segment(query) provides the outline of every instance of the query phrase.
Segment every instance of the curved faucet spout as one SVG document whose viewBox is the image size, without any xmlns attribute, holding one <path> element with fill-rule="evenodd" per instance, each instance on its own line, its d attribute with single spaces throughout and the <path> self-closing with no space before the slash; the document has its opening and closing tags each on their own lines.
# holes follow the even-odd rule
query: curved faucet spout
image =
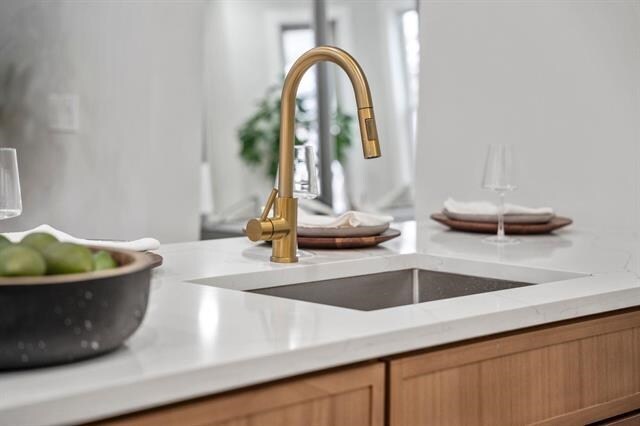
<svg viewBox="0 0 640 426">
<path fill-rule="evenodd" d="M 293 157 L 295 116 L 295 101 L 299 84 L 303 76 L 312 65 L 322 61 L 328 61 L 337 64 L 346 72 L 353 86 L 358 110 L 358 118 L 364 157 L 368 159 L 381 156 L 375 119 L 369 86 L 365 75 L 360 66 L 352 56 L 343 50 L 333 46 L 319 46 L 304 53 L 292 66 L 284 82 L 281 99 L 281 117 L 278 188 L 280 197 L 293 197 Z"/>
<path fill-rule="evenodd" d="M 368 82 L 358 63 L 346 52 L 338 48 L 329 46 L 321 46 L 310 50 L 304 54 L 294 63 L 285 80 L 281 100 L 281 119 L 279 161 L 279 175 L 278 188 L 272 190 L 261 217 L 248 222 L 246 228 L 247 236 L 253 241 L 272 240 L 272 261 L 282 263 L 297 262 L 297 199 L 293 197 L 293 165 L 295 110 L 296 93 L 303 75 L 311 66 L 320 61 L 329 61 L 337 64 L 347 73 L 353 86 L 358 110 L 358 117 L 364 156 L 366 158 L 375 158 L 381 156 L 375 119 Z M 273 206 L 274 216 L 268 217 Z"/>
</svg>

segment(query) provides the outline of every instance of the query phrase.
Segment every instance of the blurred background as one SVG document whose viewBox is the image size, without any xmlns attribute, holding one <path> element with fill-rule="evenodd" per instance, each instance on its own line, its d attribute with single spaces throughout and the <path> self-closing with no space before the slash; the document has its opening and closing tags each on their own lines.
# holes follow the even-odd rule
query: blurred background
<svg viewBox="0 0 640 426">
<path fill-rule="evenodd" d="M 338 213 L 352 209 L 392 214 L 398 220 L 426 220 L 449 195 L 464 200 L 489 198 L 479 186 L 488 143 L 513 143 L 519 156 L 520 188 L 509 200 L 531 205 L 551 205 L 560 214 L 571 216 L 582 227 L 640 231 L 640 2 L 631 1 L 568 1 L 444 2 L 405 0 L 68 1 L 3 0 L 0 4 L 0 146 L 17 147 L 24 207 L 21 217 L 0 222 L 1 231 L 22 230 L 44 223 L 87 238 L 130 239 L 149 235 L 170 242 L 239 235 L 246 219 L 257 214 L 274 180 L 273 154 L 277 148 L 278 99 L 284 75 L 298 56 L 317 44 L 333 44 L 348 50 L 360 63 L 368 76 L 376 111 L 383 156 L 375 161 L 362 161 L 352 88 L 343 72 L 332 64 L 306 75 L 299 89 L 298 139 L 314 145 L 318 152 L 322 196 L 303 205 L 311 212 Z"/>
</svg>

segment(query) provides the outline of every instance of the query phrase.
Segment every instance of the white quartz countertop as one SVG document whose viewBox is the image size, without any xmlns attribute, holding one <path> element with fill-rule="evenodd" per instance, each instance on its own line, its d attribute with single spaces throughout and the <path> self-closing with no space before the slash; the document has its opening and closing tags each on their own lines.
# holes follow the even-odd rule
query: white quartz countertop
<svg viewBox="0 0 640 426">
<path fill-rule="evenodd" d="M 62 366 L 27 371 L 0 373 L 0 425 L 56 425 L 89 421 L 364 360 L 525 327 L 640 305 L 640 259 L 636 235 L 624 234 L 603 236 L 575 228 L 552 235 L 524 237 L 519 245 L 499 247 L 482 243 L 482 235 L 450 232 L 435 224 L 402 224 L 403 236 L 373 249 L 330 251 L 303 251 L 299 264 L 283 265 L 269 263 L 270 247 L 239 238 L 166 245 L 159 251 L 166 263 L 154 273 L 148 312 L 140 329 L 118 350 L 103 357 Z M 409 268 L 418 268 L 543 283 L 532 286 L 367 312 L 309 303 L 239 291 L 250 289 Z M 211 285 L 190 283 L 195 280 Z"/>
</svg>

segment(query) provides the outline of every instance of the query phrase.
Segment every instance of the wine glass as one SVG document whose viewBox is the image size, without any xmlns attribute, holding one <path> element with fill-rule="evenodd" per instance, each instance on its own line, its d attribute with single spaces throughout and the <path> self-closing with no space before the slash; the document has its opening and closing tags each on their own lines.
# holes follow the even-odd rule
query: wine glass
<svg viewBox="0 0 640 426">
<path fill-rule="evenodd" d="M 16 150 L 13 148 L 0 148 L 0 220 L 19 216 L 22 212 L 22 204 L 18 168 Z"/>
<path fill-rule="evenodd" d="M 293 167 L 293 195 L 298 198 L 309 199 L 317 198 L 320 194 L 317 164 L 317 159 L 315 149 L 312 145 L 305 144 L 294 146 Z M 276 188 L 278 183 L 278 175 L 276 175 Z"/>
<path fill-rule="evenodd" d="M 498 224 L 497 235 L 485 239 L 486 242 L 498 244 L 512 244 L 520 242 L 517 239 L 505 236 L 504 223 L 505 204 L 504 202 L 505 194 L 518 189 L 515 183 L 514 170 L 514 161 L 513 146 L 504 144 L 493 144 L 488 147 L 483 177 L 482 188 L 496 192 L 499 196 L 499 202 L 497 214 L 498 220 Z"/>
</svg>

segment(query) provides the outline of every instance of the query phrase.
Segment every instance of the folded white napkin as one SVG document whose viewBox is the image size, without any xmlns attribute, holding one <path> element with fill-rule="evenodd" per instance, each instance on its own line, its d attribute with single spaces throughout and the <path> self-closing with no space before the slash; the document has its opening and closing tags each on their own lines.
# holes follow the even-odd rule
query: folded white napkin
<svg viewBox="0 0 640 426">
<path fill-rule="evenodd" d="M 444 203 L 444 214 L 452 219 L 485 222 L 497 222 L 498 206 L 488 201 L 482 201 L 462 202 L 449 198 Z M 506 203 L 504 214 L 506 223 L 545 223 L 552 219 L 555 215 L 553 209 L 549 207 L 534 208 Z"/>
<path fill-rule="evenodd" d="M 496 215 L 498 212 L 498 206 L 488 201 L 481 201 L 463 202 L 457 201 L 449 197 L 444 203 L 444 208 L 448 211 L 453 213 L 466 214 L 491 215 Z M 532 208 L 513 204 L 505 203 L 505 214 L 547 215 L 554 214 L 553 208 L 548 207 Z"/>
<path fill-rule="evenodd" d="M 45 224 L 44 224 L 27 231 L 6 233 L 2 234 L 12 242 L 20 242 L 22 238 L 28 234 L 36 232 L 43 232 L 48 233 L 54 236 L 60 241 L 106 248 L 131 250 L 134 251 L 140 251 L 157 250 L 160 246 L 160 242 L 152 238 L 146 238 L 130 241 L 110 241 L 83 239 L 74 237 L 70 235 Z"/>
<path fill-rule="evenodd" d="M 350 228 L 368 226 L 378 226 L 387 224 L 393 221 L 393 217 L 388 215 L 384 215 L 353 211 L 348 211 L 338 216 L 315 215 L 307 213 L 303 210 L 299 209 L 298 214 L 298 226 L 309 228 Z"/>
</svg>

